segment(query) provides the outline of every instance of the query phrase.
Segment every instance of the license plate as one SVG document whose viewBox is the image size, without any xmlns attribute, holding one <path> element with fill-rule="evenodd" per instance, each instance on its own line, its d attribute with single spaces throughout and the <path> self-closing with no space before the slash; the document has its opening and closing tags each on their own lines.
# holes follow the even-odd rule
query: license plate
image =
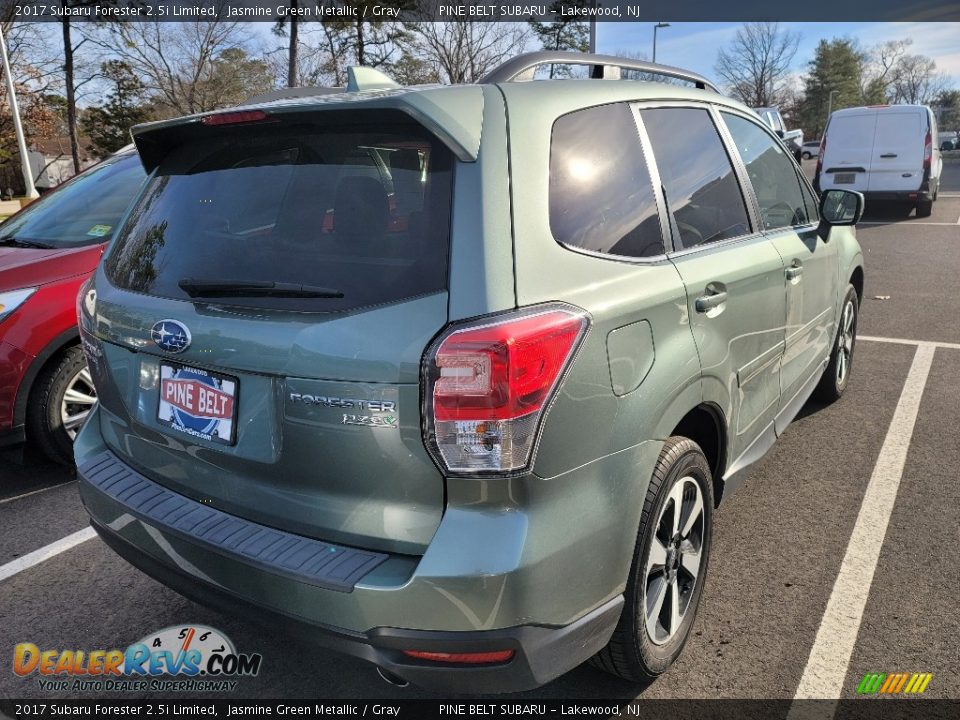
<svg viewBox="0 0 960 720">
<path fill-rule="evenodd" d="M 855 184 L 856 173 L 837 173 L 834 177 L 835 184 Z"/>
<path fill-rule="evenodd" d="M 161 363 L 159 397 L 157 417 L 158 422 L 174 430 L 197 438 L 228 445 L 234 445 L 239 381 L 233 377 L 193 367 Z"/>
</svg>

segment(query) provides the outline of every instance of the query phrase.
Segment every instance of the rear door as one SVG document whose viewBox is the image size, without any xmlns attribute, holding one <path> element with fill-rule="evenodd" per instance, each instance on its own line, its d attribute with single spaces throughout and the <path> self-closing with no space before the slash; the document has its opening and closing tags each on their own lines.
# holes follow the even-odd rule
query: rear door
<svg viewBox="0 0 960 720">
<path fill-rule="evenodd" d="M 783 286 L 783 265 L 779 254 L 768 238 L 754 231 L 742 192 L 709 108 L 693 105 L 670 107 L 643 107 L 639 113 L 653 153 L 669 210 L 674 250 L 669 257 L 682 277 L 687 293 L 687 311 L 699 355 L 706 391 L 725 394 L 730 428 L 729 458 L 738 458 L 772 422 L 780 399 L 779 362 L 783 352 L 785 305 Z"/>
<path fill-rule="evenodd" d="M 923 164 L 924 140 L 927 130 L 925 113 L 921 108 L 892 106 L 878 110 L 872 158 L 867 189 L 873 192 L 890 192 L 917 191 L 923 179 Z"/>
<path fill-rule="evenodd" d="M 447 280 L 453 157 L 444 145 L 405 115 L 381 110 L 374 115 L 357 114 L 348 125 L 322 119 L 326 112 L 225 129 L 199 128 L 162 161 L 98 276 L 98 327 L 109 371 L 102 379 L 103 436 L 113 451 L 157 482 L 230 513 L 299 534 L 362 547 L 408 553 L 422 552 L 440 522 L 445 482 L 424 449 L 420 428 L 419 368 L 423 350 L 447 321 Z"/>
<path fill-rule="evenodd" d="M 842 114 L 835 114 L 831 117 L 826 133 L 826 146 L 822 162 L 822 170 L 819 180 L 821 191 L 833 188 L 849 189 L 864 192 L 868 189 L 869 177 L 873 156 L 874 141 L 877 118 L 877 110 L 864 108 L 853 111 L 846 111 Z"/>
</svg>

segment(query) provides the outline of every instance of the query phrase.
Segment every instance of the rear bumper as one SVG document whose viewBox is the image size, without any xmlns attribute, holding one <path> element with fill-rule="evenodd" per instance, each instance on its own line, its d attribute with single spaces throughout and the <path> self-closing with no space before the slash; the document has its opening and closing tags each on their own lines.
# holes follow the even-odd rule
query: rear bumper
<svg viewBox="0 0 960 720">
<path fill-rule="evenodd" d="M 123 539 L 116 533 L 92 520 L 92 525 L 107 545 L 138 569 L 190 599 L 219 611 L 243 617 L 252 621 L 281 627 L 289 633 L 323 647 L 368 661 L 415 685 L 438 692 L 471 693 L 497 693 L 522 691 L 540 686 L 578 665 L 605 645 L 617 624 L 623 604 L 623 596 L 618 596 L 569 625 L 558 628 L 523 626 L 497 630 L 468 632 L 422 631 L 380 627 L 361 633 L 316 623 L 251 602 L 212 584 L 200 582 L 193 576 L 171 565 L 163 563 Z M 444 652 L 480 652 L 513 649 L 514 657 L 506 663 L 468 667 L 419 661 L 402 654 L 404 649 Z"/>
<path fill-rule="evenodd" d="M 933 200 L 933 193 L 926 190 L 919 190 L 915 191 L 872 191 L 862 192 L 867 203 L 874 202 L 901 202 L 906 203 L 925 202 Z"/>
<path fill-rule="evenodd" d="M 546 482 L 532 475 L 530 492 L 550 491 L 528 510 L 500 509 L 476 502 L 475 489 L 462 505 L 451 495 L 442 523 L 424 556 L 388 555 L 364 574 L 339 588 L 327 578 L 303 577 L 274 562 L 276 549 L 266 550 L 265 537 L 246 545 L 247 527 L 218 548 L 183 531 L 188 522 L 177 501 L 193 501 L 156 483 L 111 490 L 106 480 L 95 477 L 98 458 L 107 452 L 99 431 L 101 408 L 91 418 L 75 443 L 81 496 L 94 526 L 109 545 L 138 568 L 186 596 L 213 607 L 282 625 L 318 644 L 365 659 L 410 682 L 442 692 L 511 692 L 537 687 L 576 667 L 606 645 L 619 619 L 636 530 L 629 512 L 613 514 L 596 492 L 596 483 L 655 460 L 660 446 L 646 444 Z M 433 663 L 404 656 L 403 649 L 453 653 L 514 650 L 514 657 L 505 664 L 466 666 Z M 154 498 L 172 509 L 169 523 L 165 513 L 153 512 L 143 497 L 159 490 L 169 496 Z M 138 473 L 114 456 L 118 477 Z M 579 512 L 580 524 L 557 526 L 556 517 L 570 517 Z M 591 496 L 599 514 L 593 519 L 584 494 Z M 223 522 L 250 523 L 232 515 Z M 642 506 L 628 497 L 626 507 Z M 609 503 L 624 501 L 621 493 Z M 294 535 L 278 542 L 297 541 Z"/>
</svg>

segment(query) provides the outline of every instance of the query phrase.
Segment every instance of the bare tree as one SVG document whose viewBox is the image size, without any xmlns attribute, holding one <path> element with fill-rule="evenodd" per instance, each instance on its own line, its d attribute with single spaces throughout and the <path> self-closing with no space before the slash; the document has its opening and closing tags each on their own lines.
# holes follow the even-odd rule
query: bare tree
<svg viewBox="0 0 960 720">
<path fill-rule="evenodd" d="M 746 23 L 738 32 L 730 46 L 719 51 L 715 67 L 716 72 L 729 86 L 731 93 L 746 104 L 754 107 L 763 106 L 777 106 L 785 99 L 789 89 L 790 71 L 800 38 L 800 34 L 786 30 L 781 30 L 779 23 L 773 22 Z"/>
<path fill-rule="evenodd" d="M 191 114 L 215 109 L 242 101 L 244 92 L 250 95 L 267 90 L 273 85 L 272 76 L 268 83 L 264 78 L 272 74 L 266 61 L 252 59 L 244 52 L 250 38 L 244 23 L 215 20 L 176 23 L 147 22 L 119 23 L 114 27 L 121 40 L 115 44 L 115 54 L 130 65 L 159 105 L 164 106 L 175 114 Z"/>
<path fill-rule="evenodd" d="M 434 67 L 442 81 L 450 83 L 473 83 L 508 57 L 523 51 L 532 36 L 527 24 L 484 22 L 424 22 L 407 24 L 412 37 L 408 44 L 410 52 Z"/>
<path fill-rule="evenodd" d="M 343 24 L 313 22 L 300 22 L 297 52 L 297 61 L 293 85 L 290 84 L 288 47 L 279 47 L 265 54 L 277 79 L 283 84 L 293 87 L 340 86 L 347 84 L 347 66 L 356 63 L 352 49 L 352 36 Z"/>
<path fill-rule="evenodd" d="M 898 40 L 893 40 L 881 43 L 865 51 L 860 51 L 861 61 L 861 92 L 864 103 L 880 103 L 885 102 L 891 90 L 899 65 L 907 54 L 907 50 L 913 41 L 909 38 Z"/>
<path fill-rule="evenodd" d="M 937 73 L 935 61 L 923 55 L 904 55 L 895 67 L 892 83 L 892 100 L 896 103 L 919 104 L 929 104 L 945 90 L 949 89 L 950 81 L 943 73 Z"/>
</svg>

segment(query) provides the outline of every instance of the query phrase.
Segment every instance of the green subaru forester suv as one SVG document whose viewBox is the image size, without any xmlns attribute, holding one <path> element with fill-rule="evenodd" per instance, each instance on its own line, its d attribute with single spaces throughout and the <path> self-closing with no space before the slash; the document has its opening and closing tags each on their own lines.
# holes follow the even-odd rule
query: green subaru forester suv
<svg viewBox="0 0 960 720">
<path fill-rule="evenodd" d="M 355 69 L 345 90 L 296 91 L 242 108 L 140 126 L 134 138 L 150 178 L 78 302 L 82 338 L 101 401 L 75 443 L 82 497 L 96 530 L 121 557 L 184 595 L 230 613 L 247 613 L 378 665 L 385 678 L 448 692 L 502 692 L 537 687 L 588 660 L 631 681 L 647 681 L 668 669 L 687 641 L 707 574 L 714 510 L 772 445 L 811 395 L 838 399 L 848 384 L 864 278 L 854 227 L 864 207 L 861 195 L 836 189 L 818 199 L 784 145 L 748 108 L 721 95 L 704 78 L 673 68 L 606 56 L 538 53 L 515 58 L 472 86 L 401 88 L 371 70 Z M 540 66 L 586 64 L 585 78 L 526 82 Z"/>
</svg>

